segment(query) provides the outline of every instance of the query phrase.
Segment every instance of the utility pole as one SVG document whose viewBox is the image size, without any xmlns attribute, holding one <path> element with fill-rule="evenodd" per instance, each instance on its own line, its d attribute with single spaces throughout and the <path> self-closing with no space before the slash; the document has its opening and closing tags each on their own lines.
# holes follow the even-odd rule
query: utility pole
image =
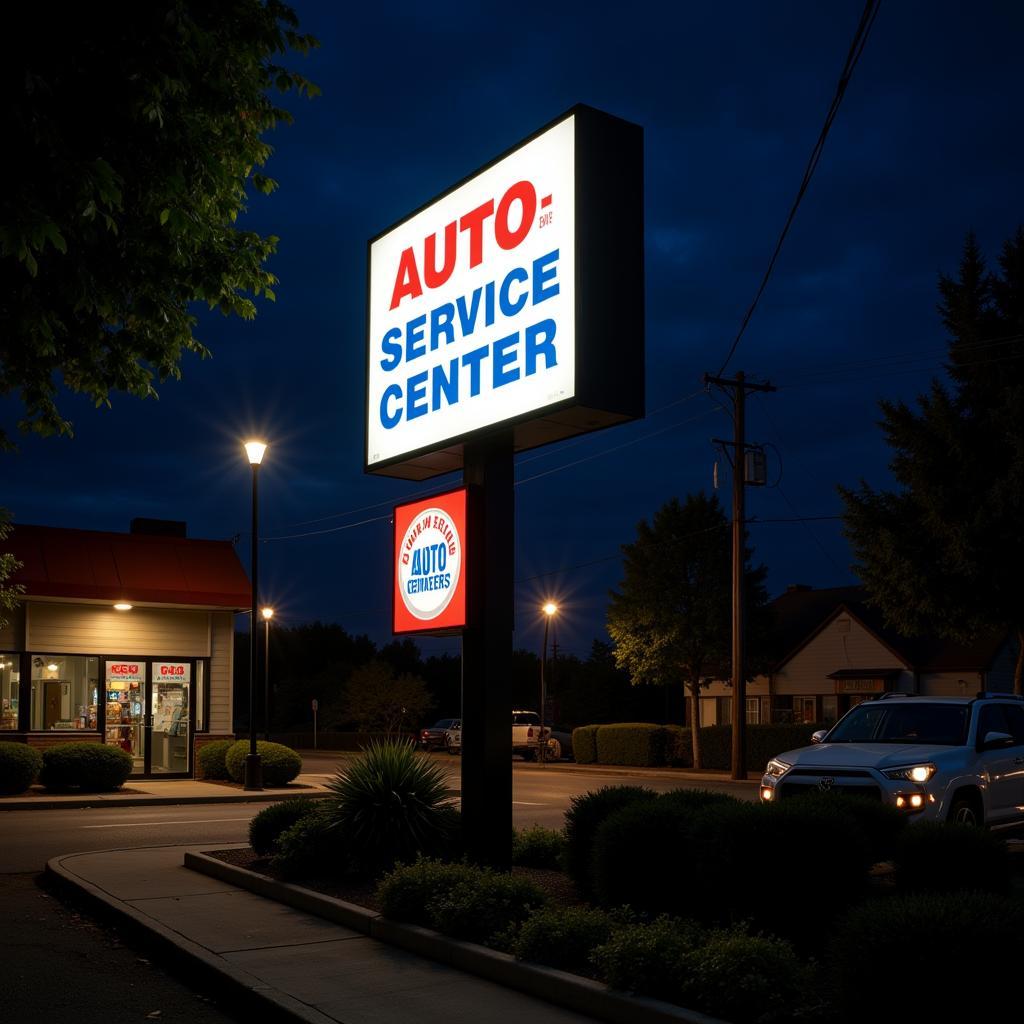
<svg viewBox="0 0 1024 1024">
<path fill-rule="evenodd" d="M 732 660 L 733 715 L 731 762 L 731 777 L 736 780 L 745 779 L 747 773 L 745 739 L 745 709 L 746 687 L 745 646 L 745 554 L 744 550 L 746 465 L 745 418 L 745 401 L 747 392 L 773 392 L 778 389 L 768 383 L 754 383 L 746 381 L 744 373 L 740 370 L 733 380 L 704 374 L 704 383 L 731 389 L 734 412 L 734 438 L 732 442 L 714 438 L 716 443 L 733 448 L 732 591 Z"/>
</svg>

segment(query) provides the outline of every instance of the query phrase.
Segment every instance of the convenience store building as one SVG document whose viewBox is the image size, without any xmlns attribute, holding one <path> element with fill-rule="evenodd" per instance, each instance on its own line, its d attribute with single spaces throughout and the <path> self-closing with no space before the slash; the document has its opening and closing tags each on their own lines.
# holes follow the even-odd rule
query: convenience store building
<svg viewBox="0 0 1024 1024">
<path fill-rule="evenodd" d="M 23 525 L 16 526 L 3 546 L 23 564 L 10 581 L 25 588 L 18 606 L 0 632 L 0 740 L 24 742 L 42 748 L 60 743 L 89 741 L 119 746 L 133 756 L 135 777 L 191 777 L 195 770 L 195 751 L 207 741 L 232 738 L 233 615 L 250 607 L 250 582 L 230 541 L 187 539 L 184 523 L 136 519 L 127 534 Z"/>
</svg>

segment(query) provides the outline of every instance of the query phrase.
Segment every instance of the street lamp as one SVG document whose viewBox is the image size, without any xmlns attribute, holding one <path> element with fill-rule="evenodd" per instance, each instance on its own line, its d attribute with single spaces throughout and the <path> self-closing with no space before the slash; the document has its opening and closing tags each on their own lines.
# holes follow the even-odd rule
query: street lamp
<svg viewBox="0 0 1024 1024">
<path fill-rule="evenodd" d="M 270 738 L 269 726 L 270 722 L 269 681 L 269 637 L 270 621 L 274 614 L 274 608 L 265 606 L 260 610 L 265 623 L 264 694 L 264 737 L 268 742 Z"/>
<path fill-rule="evenodd" d="M 555 603 L 549 601 L 544 604 L 542 609 L 546 617 L 542 650 L 541 671 L 540 727 L 539 750 L 540 760 L 542 764 L 546 763 L 546 752 L 547 746 L 544 735 L 544 721 L 546 698 L 546 663 L 548 636 L 551 619 L 559 610 Z"/>
<path fill-rule="evenodd" d="M 266 443 L 254 440 L 243 443 L 252 469 L 252 519 L 251 542 L 251 596 L 249 685 L 250 750 L 245 762 L 244 790 L 263 790 L 260 757 L 257 750 L 255 711 L 255 679 L 257 655 L 258 554 L 258 471 L 267 447 Z"/>
</svg>

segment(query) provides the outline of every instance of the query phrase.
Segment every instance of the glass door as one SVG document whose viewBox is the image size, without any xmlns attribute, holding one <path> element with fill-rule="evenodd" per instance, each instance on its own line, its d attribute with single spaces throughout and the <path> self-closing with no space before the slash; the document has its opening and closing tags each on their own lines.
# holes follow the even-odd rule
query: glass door
<svg viewBox="0 0 1024 1024">
<path fill-rule="evenodd" d="M 105 660 L 105 743 L 119 747 L 133 757 L 133 775 L 146 773 L 146 731 L 144 721 L 147 663 L 140 659 Z"/>
<path fill-rule="evenodd" d="M 170 774 L 183 775 L 188 774 L 192 715 L 191 687 L 194 665 L 192 661 L 153 661 L 150 688 L 151 728 L 149 773 L 156 775 Z"/>
</svg>

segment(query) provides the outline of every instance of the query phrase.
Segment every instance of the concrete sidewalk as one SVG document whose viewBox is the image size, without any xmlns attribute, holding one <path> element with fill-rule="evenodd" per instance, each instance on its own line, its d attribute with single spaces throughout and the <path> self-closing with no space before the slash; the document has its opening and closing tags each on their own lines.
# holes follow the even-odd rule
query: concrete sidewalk
<svg viewBox="0 0 1024 1024">
<path fill-rule="evenodd" d="M 177 846 L 65 855 L 49 861 L 47 872 L 54 879 L 144 931 L 170 955 L 186 959 L 190 970 L 217 975 L 237 996 L 242 1006 L 259 1000 L 272 1019 L 315 1024 L 409 1024 L 482 1024 L 583 1024 L 593 1019 L 385 944 L 356 931 L 282 905 L 183 867 L 185 851 L 202 852 L 203 846 Z"/>
<path fill-rule="evenodd" d="M 270 802 L 297 796 L 316 796 L 326 793 L 327 776 L 301 773 L 292 784 L 282 787 L 268 787 L 260 791 L 248 791 L 229 785 L 190 779 L 162 780 L 128 780 L 123 791 L 81 794 L 67 794 L 51 793 L 38 786 L 23 795 L 0 798 L 0 810 L 72 809 L 116 805 L 124 806 L 169 805 L 196 803 L 239 803 Z"/>
</svg>

